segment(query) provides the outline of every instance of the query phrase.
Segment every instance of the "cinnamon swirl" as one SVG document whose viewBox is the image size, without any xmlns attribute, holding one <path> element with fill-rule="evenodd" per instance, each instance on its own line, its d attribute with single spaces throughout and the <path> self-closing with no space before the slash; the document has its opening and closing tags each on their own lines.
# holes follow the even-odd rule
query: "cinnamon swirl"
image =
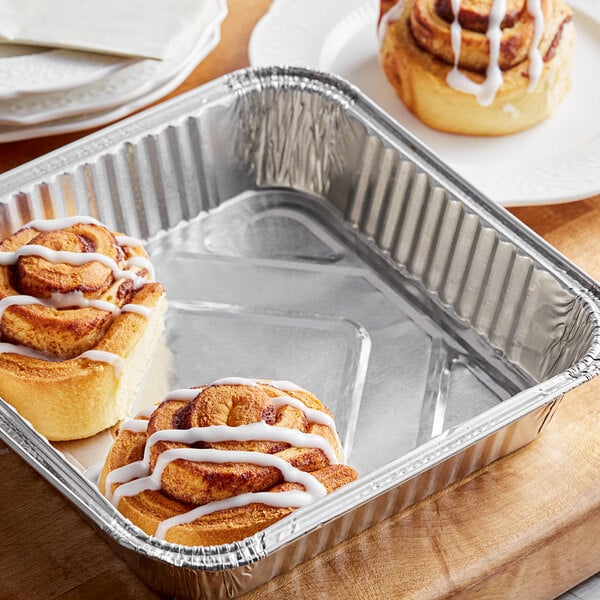
<svg viewBox="0 0 600 600">
<path fill-rule="evenodd" d="M 476 135 L 504 135 L 528 128 L 548 118 L 554 111 L 569 90 L 574 34 L 571 10 L 559 0 L 401 0 L 390 7 L 390 0 L 381 0 L 380 58 L 385 74 L 408 109 L 429 126 L 446 132 Z"/>
<path fill-rule="evenodd" d="M 51 440 L 66 440 L 87 437 L 115 424 L 125 416 L 162 329 L 162 318 L 166 305 L 162 285 L 153 281 L 153 269 L 140 243 L 110 231 L 96 220 L 88 217 L 69 217 L 62 219 L 32 221 L 0 243 L 0 397 L 12 405 L 41 433 Z"/>
<path fill-rule="evenodd" d="M 148 417 L 140 417 L 123 425 L 107 458 L 99 483 L 100 489 L 126 517 L 150 535 L 185 545 L 216 545 L 240 540 L 257 532 L 281 519 L 298 507 L 310 503 L 356 478 L 356 472 L 344 463 L 343 452 L 331 414 L 314 395 L 289 382 L 231 378 L 217 381 L 207 386 L 172 392 Z"/>
</svg>

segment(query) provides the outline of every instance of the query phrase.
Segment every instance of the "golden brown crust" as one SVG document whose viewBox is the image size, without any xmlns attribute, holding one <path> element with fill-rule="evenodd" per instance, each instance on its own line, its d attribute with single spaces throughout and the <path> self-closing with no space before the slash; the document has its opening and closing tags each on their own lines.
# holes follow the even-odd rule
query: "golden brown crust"
<svg viewBox="0 0 600 600">
<path fill-rule="evenodd" d="M 282 391 L 265 384 L 253 386 L 228 384 L 203 387 L 192 401 L 167 400 L 156 408 L 149 420 L 147 431 L 142 433 L 125 430 L 120 432 L 104 466 L 99 486 L 104 493 L 107 473 L 138 460 L 143 456 L 147 438 L 160 430 L 221 425 L 238 426 L 261 421 L 323 436 L 329 441 L 337 454 L 342 455 L 338 440 L 328 427 L 309 422 L 303 412 L 292 406 L 275 407 L 270 399 L 283 395 Z M 136 495 L 121 498 L 117 507 L 122 513 L 149 534 L 154 534 L 162 521 L 213 501 L 225 499 L 247 492 L 303 490 L 301 484 L 285 482 L 280 471 L 274 467 L 265 467 L 250 463 L 214 463 L 177 459 L 164 468 L 161 478 L 161 491 L 146 490 Z M 209 545 L 227 543 L 249 536 L 289 514 L 294 508 L 279 508 L 259 503 L 209 513 L 192 523 L 177 525 L 168 530 L 166 540 L 188 545 Z M 192 447 L 251 451 L 277 455 L 303 471 L 310 472 L 324 485 L 328 493 L 355 479 L 357 475 L 353 469 L 342 464 L 330 464 L 321 450 L 286 446 L 282 451 L 277 442 L 254 440 L 245 442 L 202 442 Z M 165 451 L 190 445 L 182 443 L 159 441 L 150 450 L 150 465 L 153 470 L 159 457 Z M 331 414 L 309 391 L 289 392 L 285 394 L 299 399 L 308 407 Z M 113 484 L 112 493 L 119 485 Z"/>
<path fill-rule="evenodd" d="M 135 362 L 142 370 L 146 359 L 138 361 L 137 357 L 149 356 L 149 351 L 135 348 L 149 330 L 149 324 L 158 331 L 164 304 L 164 289 L 159 283 L 147 283 L 135 290 L 131 279 L 115 276 L 111 269 L 97 261 L 87 262 L 79 267 L 62 262 L 52 263 L 37 255 L 19 257 L 14 264 L 0 266 L 0 300 L 26 296 L 36 298 L 46 304 L 10 305 L 5 307 L 0 318 L 0 342 L 8 343 L 41 355 L 24 356 L 16 352 L 0 352 L 0 396 L 11 404 L 43 434 L 51 440 L 74 439 L 88 436 L 112 425 L 125 416 L 127 398 L 135 390 L 130 374 L 121 375 L 110 364 L 79 356 L 89 350 L 99 350 L 117 355 L 125 361 L 126 366 Z M 38 231 L 30 227 L 23 228 L 0 243 L 0 252 L 14 252 L 28 245 L 42 246 L 51 250 L 81 253 L 97 252 L 116 262 L 118 268 L 127 269 L 126 260 L 135 255 L 146 258 L 143 248 L 118 245 L 114 233 L 100 225 L 78 223 L 56 231 Z M 118 309 L 129 303 L 141 305 L 151 310 L 153 315 L 150 319 L 132 312 L 112 312 L 88 306 L 76 307 L 74 299 L 64 307 L 56 307 L 57 293 L 63 299 L 73 297 L 110 302 Z M 144 268 L 134 267 L 139 277 L 149 277 Z M 133 388 L 126 393 L 124 385 Z"/>
<path fill-rule="evenodd" d="M 544 0 L 541 5 L 545 16 L 543 33 L 538 48 L 544 62 L 540 78 L 533 90 L 529 90 L 529 50 L 533 36 L 533 19 L 522 2 L 509 3 L 508 18 L 504 19 L 499 64 L 502 69 L 503 83 L 491 104 L 486 106 L 480 104 L 475 96 L 452 88 L 446 80 L 453 67 L 454 57 L 451 40 L 451 22 L 448 6 L 450 0 L 404 0 L 399 18 L 391 22 L 384 33 L 380 51 L 380 60 L 386 76 L 407 108 L 426 124 L 443 131 L 476 135 L 502 135 L 528 128 L 550 116 L 570 88 L 570 75 L 574 34 L 570 9 L 558 0 Z M 491 0 L 463 0 L 458 18 L 465 24 L 461 31 L 460 71 L 477 85 L 484 81 L 489 59 L 489 44 L 485 31 L 479 31 L 487 22 Z"/>
</svg>

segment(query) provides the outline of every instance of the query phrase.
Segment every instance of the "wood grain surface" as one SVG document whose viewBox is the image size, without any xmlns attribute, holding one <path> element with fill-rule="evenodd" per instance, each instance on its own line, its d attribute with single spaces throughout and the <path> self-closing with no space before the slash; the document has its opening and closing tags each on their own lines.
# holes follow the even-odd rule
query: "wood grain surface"
<svg viewBox="0 0 600 600">
<path fill-rule="evenodd" d="M 551 599 L 600 570 L 600 378 L 567 395 L 543 434 L 534 443 L 486 468 L 462 482 L 431 497 L 245 595 L 246 600 L 270 597 L 302 599 L 307 598 L 357 599 L 394 598 L 427 599 Z M 41 599 L 75 600 L 160 598 L 130 571 L 96 532 L 65 499 L 10 450 L 0 443 L 0 600 Z M 593 277 L 600 278 L 600 256 L 598 238 L 600 227 L 600 196 L 569 204 L 515 209 L 513 213 Z M 248 64 L 247 45 L 251 29 L 269 6 L 269 0 L 231 0 L 220 44 L 172 96 Z M 4 171 L 89 133 L 79 133 L 0 145 L 0 171 Z"/>
</svg>

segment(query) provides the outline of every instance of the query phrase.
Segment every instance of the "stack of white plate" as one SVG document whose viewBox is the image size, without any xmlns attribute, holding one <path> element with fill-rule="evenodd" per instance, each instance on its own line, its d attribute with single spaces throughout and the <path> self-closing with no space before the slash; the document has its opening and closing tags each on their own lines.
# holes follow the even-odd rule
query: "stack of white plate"
<svg viewBox="0 0 600 600">
<path fill-rule="evenodd" d="M 52 135 L 96 127 L 116 120 L 166 95 L 182 83 L 194 69 L 216 46 L 220 39 L 220 26 L 227 13 L 226 0 L 214 0 L 211 4 L 210 15 L 203 23 L 202 31 L 193 31 L 183 39 L 175 52 L 165 60 L 137 59 L 81 51 L 8 44 L 0 44 L 0 142 L 5 142 Z"/>
</svg>

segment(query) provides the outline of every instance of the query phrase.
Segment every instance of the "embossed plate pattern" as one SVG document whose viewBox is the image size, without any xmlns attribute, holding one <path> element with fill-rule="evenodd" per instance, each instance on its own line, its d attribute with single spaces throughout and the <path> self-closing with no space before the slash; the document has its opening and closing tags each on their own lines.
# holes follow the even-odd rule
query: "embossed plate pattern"
<svg viewBox="0 0 600 600">
<path fill-rule="evenodd" d="M 89 83 L 83 78 L 78 86 L 47 93 L 22 95 L 0 101 L 0 142 L 5 142 L 57 134 L 98 126 L 120 118 L 166 95 L 184 81 L 197 64 L 217 45 L 220 39 L 220 25 L 227 12 L 226 0 L 211 0 L 206 19 L 208 25 L 185 39 L 175 54 L 165 61 L 124 59 L 117 57 L 107 57 L 112 60 L 118 59 L 119 70 L 114 67 L 110 73 L 105 68 L 104 75 Z M 87 57 L 90 53 L 62 50 L 67 53 Z M 29 47 L 34 53 L 42 49 Z M 3 66 L 0 59 L 0 81 Z"/>
<path fill-rule="evenodd" d="M 67 90 L 94 82 L 110 73 L 134 63 L 133 59 L 103 54 L 70 50 L 11 44 L 0 44 L 0 100 Z"/>
</svg>

